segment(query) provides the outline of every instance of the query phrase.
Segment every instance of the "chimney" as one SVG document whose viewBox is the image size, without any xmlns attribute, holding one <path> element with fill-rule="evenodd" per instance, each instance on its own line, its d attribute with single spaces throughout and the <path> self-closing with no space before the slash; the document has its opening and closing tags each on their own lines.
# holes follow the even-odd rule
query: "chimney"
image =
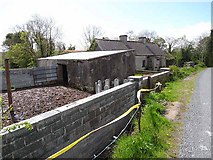
<svg viewBox="0 0 213 160">
<path fill-rule="evenodd" d="M 139 37 L 139 40 L 137 41 L 144 43 L 145 45 L 146 41 L 146 37 Z"/>
<path fill-rule="evenodd" d="M 120 41 L 125 42 L 127 42 L 127 35 L 120 35 L 119 37 Z"/>
</svg>

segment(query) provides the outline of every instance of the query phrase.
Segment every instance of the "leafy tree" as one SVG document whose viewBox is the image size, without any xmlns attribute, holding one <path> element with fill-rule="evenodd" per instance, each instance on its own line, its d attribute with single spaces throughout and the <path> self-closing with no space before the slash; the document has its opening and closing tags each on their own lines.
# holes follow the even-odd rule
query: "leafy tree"
<svg viewBox="0 0 213 160">
<path fill-rule="evenodd" d="M 14 45 L 18 43 L 22 43 L 23 41 L 21 39 L 21 33 L 23 32 L 18 32 L 14 33 L 8 33 L 6 36 L 6 38 L 4 42 L 3 41 L 3 46 L 8 49 L 9 49 Z"/>
<path fill-rule="evenodd" d="M 95 51 L 97 47 L 97 43 L 96 43 L 95 39 L 94 39 L 89 48 L 88 51 Z"/>
<path fill-rule="evenodd" d="M 29 41 L 28 38 L 28 33 L 24 32 L 21 32 L 21 36 L 20 38 L 22 42 L 23 43 L 17 43 L 11 46 L 9 51 L 7 51 L 5 57 L 10 59 L 11 63 L 11 68 L 16 68 L 21 67 L 21 68 L 33 66 L 36 64 L 36 57 L 37 59 L 35 52 L 31 46 Z"/>
<path fill-rule="evenodd" d="M 213 30 L 212 28 L 210 36 L 207 42 L 207 50 L 206 65 L 209 67 L 213 67 Z"/>
<path fill-rule="evenodd" d="M 55 24 L 52 19 L 43 18 L 39 16 L 33 16 L 31 20 L 29 20 L 26 24 L 18 26 L 15 28 L 16 32 L 14 33 L 8 33 L 4 42 L 3 41 L 3 46 L 8 50 L 5 57 L 10 58 L 10 59 L 12 63 L 11 67 L 24 67 L 35 66 L 36 64 L 37 59 L 41 57 L 45 57 L 58 54 L 62 51 L 63 51 L 65 47 L 64 43 L 58 41 L 60 37 L 61 34 L 59 30 L 55 25 Z"/>
<path fill-rule="evenodd" d="M 153 39 L 155 40 L 153 42 L 159 46 L 162 50 L 166 51 L 167 46 L 166 43 L 165 39 L 164 39 L 161 37 L 157 37 Z"/>
<path fill-rule="evenodd" d="M 180 48 L 177 48 L 173 50 L 173 55 L 175 62 L 176 66 L 180 66 L 183 65 L 183 60 L 182 62 L 183 57 L 182 59 L 183 55 L 182 57 L 182 52 Z"/>
<path fill-rule="evenodd" d="M 207 44 L 209 41 L 210 37 L 208 36 L 202 37 L 204 36 L 200 36 L 198 41 L 197 44 L 196 48 L 195 49 L 195 53 L 193 57 L 193 60 L 197 62 L 197 63 L 201 62 L 205 63 L 206 61 L 207 53 L 208 51 Z"/>
<path fill-rule="evenodd" d="M 16 27 L 16 30 L 20 31 L 24 31 L 30 34 L 29 35 L 28 37 L 31 44 L 34 48 L 36 50 L 37 56 L 38 57 L 45 57 L 49 56 L 54 55 L 55 45 L 58 39 L 60 38 L 61 34 L 59 30 L 55 25 L 54 21 L 50 18 L 49 19 L 40 17 L 41 16 L 36 15 L 34 16 L 33 16 L 31 20 L 29 20 L 26 24 L 19 26 Z"/>
</svg>

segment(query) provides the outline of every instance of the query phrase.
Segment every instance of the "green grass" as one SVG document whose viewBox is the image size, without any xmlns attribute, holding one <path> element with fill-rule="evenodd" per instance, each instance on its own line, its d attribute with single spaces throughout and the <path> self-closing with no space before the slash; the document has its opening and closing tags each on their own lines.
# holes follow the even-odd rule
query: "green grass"
<svg viewBox="0 0 213 160">
<path fill-rule="evenodd" d="M 141 73 L 135 73 L 134 76 L 143 76 L 143 74 Z"/>
<path fill-rule="evenodd" d="M 204 70 L 199 67 L 195 68 L 179 68 L 173 67 L 172 70 L 176 70 L 174 74 L 174 78 L 172 82 L 166 83 L 166 87 L 161 93 L 157 93 L 151 92 L 146 98 L 146 105 L 143 110 L 143 114 L 141 120 L 141 132 L 139 132 L 136 121 L 134 122 L 136 126 L 135 130 L 132 135 L 129 136 L 125 135 L 120 138 L 116 144 L 116 146 L 113 152 L 112 158 L 168 158 L 175 157 L 172 152 L 172 148 L 178 147 L 172 134 L 176 131 L 177 123 L 168 120 L 164 116 L 165 111 L 166 107 L 163 104 L 166 102 L 170 102 L 179 101 L 186 105 L 189 101 L 195 84 L 195 80 L 196 76 L 191 76 L 191 78 L 187 80 L 182 80 L 187 76 L 192 75 L 190 74 Z"/>
<path fill-rule="evenodd" d="M 0 70 L 5 70 L 5 68 L 4 67 L 0 67 Z"/>
<path fill-rule="evenodd" d="M 149 98 L 148 97 L 146 106 L 143 111 L 143 115 L 141 119 L 141 132 L 138 132 L 131 136 L 124 136 L 118 141 L 117 146 L 115 149 L 112 157 L 115 158 L 144 158 L 157 157 L 166 158 L 167 156 L 165 152 L 164 152 L 167 148 L 168 150 L 169 145 L 167 142 L 168 137 L 169 139 L 170 133 L 172 128 L 170 123 L 166 118 L 161 115 L 165 111 L 165 107 L 161 104 L 156 102 Z"/>
</svg>

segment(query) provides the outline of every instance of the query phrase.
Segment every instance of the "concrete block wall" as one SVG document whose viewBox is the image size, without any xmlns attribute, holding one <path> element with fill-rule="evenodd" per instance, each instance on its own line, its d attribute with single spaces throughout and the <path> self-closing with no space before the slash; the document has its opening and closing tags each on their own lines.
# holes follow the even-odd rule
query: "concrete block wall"
<svg viewBox="0 0 213 160">
<path fill-rule="evenodd" d="M 92 130 L 101 126 L 111 121 L 126 111 L 135 104 L 135 90 L 136 82 L 129 82 L 118 86 L 102 92 L 83 99 L 58 108 L 53 110 L 36 116 L 26 120 L 32 124 L 34 129 L 31 132 L 23 128 L 18 129 L 9 133 L 1 133 L 2 143 L 2 158 L 46 158 Z M 106 146 L 111 141 L 113 136 L 118 134 L 124 126 L 129 117 L 126 118 L 106 128 L 95 133 L 81 142 L 71 150 L 59 157 L 60 158 L 66 157 L 79 158 L 91 158 Z"/>
<path fill-rule="evenodd" d="M 57 67 L 55 66 L 48 66 L 44 67 L 38 67 L 33 69 L 34 80 L 35 86 L 42 85 L 50 84 L 52 83 L 56 83 L 57 81 Z"/>
<path fill-rule="evenodd" d="M 57 68 L 55 67 L 38 67 L 36 68 L 31 68 L 11 69 L 10 72 L 11 86 L 16 89 L 31 87 L 42 85 L 45 85 L 55 83 L 57 82 Z M 0 80 L 0 90 L 7 91 L 6 80 L 5 70 L 0 70 L 1 79 Z"/>
<path fill-rule="evenodd" d="M 33 69 L 27 69 L 23 68 L 21 69 L 11 69 L 10 71 L 11 87 L 17 88 L 21 88 L 30 87 L 34 86 L 33 71 Z M 0 82 L 0 87 L 3 87 L 1 88 L 0 89 L 3 90 L 7 90 L 6 81 L 6 77 L 5 70 L 0 70 L 0 74 L 2 77 L 1 81 Z"/>
<path fill-rule="evenodd" d="M 171 72 L 169 71 L 165 71 L 163 72 L 162 72 L 155 74 L 149 77 L 151 77 L 151 88 L 154 88 L 155 84 L 158 82 L 162 83 L 163 85 L 164 83 L 169 81 Z M 149 84 L 148 83 L 148 77 L 144 77 L 143 80 L 142 87 L 144 88 L 148 88 Z"/>
</svg>

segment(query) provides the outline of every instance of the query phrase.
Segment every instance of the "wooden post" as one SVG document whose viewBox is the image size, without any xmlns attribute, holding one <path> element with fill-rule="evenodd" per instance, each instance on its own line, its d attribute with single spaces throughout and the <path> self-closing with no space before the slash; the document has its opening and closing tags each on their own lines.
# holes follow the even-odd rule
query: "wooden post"
<svg viewBox="0 0 213 160">
<path fill-rule="evenodd" d="M 141 125 L 141 117 L 142 111 L 141 107 L 142 109 L 142 105 L 141 103 L 138 111 L 138 117 L 137 115 L 138 121 L 138 126 L 139 132 L 141 132 L 141 128 L 140 123 Z"/>
<path fill-rule="evenodd" d="M 152 77 L 148 76 L 148 88 L 151 89 L 152 87 L 152 83 L 151 78 Z"/>
<path fill-rule="evenodd" d="M 10 107 L 12 106 L 11 110 L 10 108 L 10 113 L 13 124 L 14 123 L 18 121 L 16 120 L 14 111 L 13 106 L 12 97 L 11 86 L 10 78 L 9 63 L 9 59 L 5 59 L 5 66 L 6 80 L 7 87 L 8 101 L 9 107 Z"/>
</svg>

